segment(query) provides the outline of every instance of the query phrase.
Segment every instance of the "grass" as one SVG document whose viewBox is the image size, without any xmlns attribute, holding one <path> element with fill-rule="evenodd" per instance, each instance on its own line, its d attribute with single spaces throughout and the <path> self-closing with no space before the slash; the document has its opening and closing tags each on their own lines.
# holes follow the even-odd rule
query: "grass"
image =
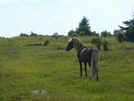
<svg viewBox="0 0 134 101">
<path fill-rule="evenodd" d="M 99 100 L 106 101 L 121 101 L 125 100 L 130 101 L 134 100 L 134 79 L 133 81 L 134 73 L 134 55 L 133 57 L 134 52 L 133 48 L 130 50 L 124 47 L 134 47 L 134 43 L 128 42 L 119 43 L 114 37 L 102 38 L 102 40 L 107 40 L 109 43 L 109 51 L 105 51 L 101 48 L 99 52 L 99 82 L 94 81 L 89 79 L 90 74 L 90 67 L 87 68 L 89 77 L 87 79 L 83 69 L 83 76 L 79 78 L 79 66 L 75 51 L 74 49 L 69 52 L 66 52 L 65 49 L 67 45 L 69 37 L 61 37 L 56 40 L 54 38 L 48 37 L 19 37 L 7 39 L 5 38 L 0 38 L 0 96 L 0 100 L 3 101 L 21 101 L 19 100 L 26 101 L 63 101 L 61 100 L 70 101 L 101 101 Z M 34 90 L 39 90 L 37 89 L 42 89 L 47 91 L 50 95 L 36 95 L 34 96 L 29 93 Z M 91 41 L 92 37 L 79 37 L 86 45 L 91 46 L 90 39 Z M 34 46 L 28 46 L 26 45 L 39 43 L 43 44 L 45 40 L 49 40 L 49 45 L 47 46 L 40 45 Z M 16 55 L 13 57 L 9 46 L 11 43 L 14 48 Z"/>
</svg>

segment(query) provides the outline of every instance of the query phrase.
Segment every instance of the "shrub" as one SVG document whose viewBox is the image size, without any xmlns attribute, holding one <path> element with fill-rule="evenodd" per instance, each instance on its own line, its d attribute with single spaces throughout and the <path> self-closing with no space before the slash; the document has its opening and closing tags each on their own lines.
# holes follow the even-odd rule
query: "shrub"
<svg viewBox="0 0 134 101">
<path fill-rule="evenodd" d="M 107 41 L 103 41 L 102 43 L 104 51 L 107 51 L 108 49 L 108 42 Z"/>
<path fill-rule="evenodd" d="M 70 30 L 68 33 L 68 36 L 72 36 L 73 32 L 74 33 L 76 32 L 74 30 Z"/>
<path fill-rule="evenodd" d="M 116 37 L 117 39 L 120 43 L 123 42 L 125 37 L 123 33 L 122 32 L 118 32 Z"/>
<path fill-rule="evenodd" d="M 72 36 L 73 37 L 77 37 L 78 35 L 76 33 L 72 33 L 71 37 Z"/>
<path fill-rule="evenodd" d="M 80 36 L 84 36 L 85 34 L 84 30 L 83 32 L 82 30 L 79 34 Z"/>
<path fill-rule="evenodd" d="M 59 37 L 60 37 L 56 31 L 55 33 L 51 36 L 55 38 L 56 41 Z"/>
<path fill-rule="evenodd" d="M 93 44 L 97 47 L 98 50 L 100 50 L 102 44 L 101 39 L 102 38 L 96 37 L 92 39 L 91 42 Z"/>
<path fill-rule="evenodd" d="M 37 36 L 37 34 L 32 32 L 32 30 L 30 36 Z"/>
<path fill-rule="evenodd" d="M 101 33 L 102 38 L 103 37 L 112 36 L 110 32 L 104 31 L 102 32 Z"/>
<path fill-rule="evenodd" d="M 49 44 L 49 40 L 45 40 L 47 41 L 44 41 L 44 46 L 47 46 Z"/>
<path fill-rule="evenodd" d="M 59 47 L 58 45 L 57 50 L 64 50 L 64 48 L 60 46 Z"/>
<path fill-rule="evenodd" d="M 25 33 L 22 33 L 18 36 L 23 37 L 28 37 L 29 35 Z"/>
</svg>

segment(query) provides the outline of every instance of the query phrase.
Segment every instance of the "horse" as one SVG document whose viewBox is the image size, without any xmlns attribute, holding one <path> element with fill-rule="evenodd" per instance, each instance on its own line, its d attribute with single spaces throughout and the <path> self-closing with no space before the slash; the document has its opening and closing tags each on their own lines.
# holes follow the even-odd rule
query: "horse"
<svg viewBox="0 0 134 101">
<path fill-rule="evenodd" d="M 98 77 L 98 53 L 97 49 L 91 46 L 88 47 L 83 44 L 80 40 L 81 39 L 75 38 L 77 37 L 72 37 L 69 41 L 69 42 L 66 48 L 66 51 L 69 51 L 73 48 L 75 48 L 77 52 L 77 57 L 79 61 L 80 67 L 80 77 L 82 77 L 82 61 L 84 64 L 85 69 L 84 67 L 85 73 L 87 78 L 88 75 L 87 74 L 87 68 L 86 64 L 88 63 L 88 64 L 90 68 L 90 79 L 93 79 L 97 81 L 99 80 Z"/>
</svg>

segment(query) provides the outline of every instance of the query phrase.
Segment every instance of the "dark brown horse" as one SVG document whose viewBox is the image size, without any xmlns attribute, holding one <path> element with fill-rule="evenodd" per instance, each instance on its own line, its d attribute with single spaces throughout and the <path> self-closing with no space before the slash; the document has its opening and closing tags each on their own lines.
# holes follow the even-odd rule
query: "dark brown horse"
<svg viewBox="0 0 134 101">
<path fill-rule="evenodd" d="M 66 46 L 66 51 L 69 51 L 73 48 L 75 48 L 77 52 L 77 56 L 79 61 L 80 67 L 80 76 L 82 76 L 82 63 L 83 61 L 85 68 L 85 72 L 87 78 L 87 71 L 86 64 L 87 62 L 90 67 L 90 75 L 91 77 L 89 78 L 94 79 L 98 81 L 98 53 L 97 49 L 91 46 L 89 47 L 86 46 L 77 38 L 74 37 L 70 39 L 67 48 Z"/>
</svg>

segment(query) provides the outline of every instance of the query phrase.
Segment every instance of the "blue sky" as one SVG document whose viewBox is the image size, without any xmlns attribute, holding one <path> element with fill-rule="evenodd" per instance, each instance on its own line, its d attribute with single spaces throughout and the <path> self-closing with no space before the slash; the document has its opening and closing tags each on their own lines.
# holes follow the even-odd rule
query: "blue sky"
<svg viewBox="0 0 134 101">
<path fill-rule="evenodd" d="M 56 32 L 60 35 L 67 35 L 69 30 L 73 29 L 74 30 L 77 28 L 79 23 L 83 17 L 84 16 L 86 16 L 89 20 L 90 25 L 92 31 L 95 31 L 99 33 L 106 30 L 112 33 L 115 29 L 119 29 L 118 25 L 123 25 L 122 22 L 131 19 L 134 12 L 134 0 L 0 0 L 0 37 L 12 37 L 19 36 L 21 32 L 22 33 L 30 34 L 32 30 L 34 33 L 46 35 L 51 35 L 55 32 Z"/>
</svg>

